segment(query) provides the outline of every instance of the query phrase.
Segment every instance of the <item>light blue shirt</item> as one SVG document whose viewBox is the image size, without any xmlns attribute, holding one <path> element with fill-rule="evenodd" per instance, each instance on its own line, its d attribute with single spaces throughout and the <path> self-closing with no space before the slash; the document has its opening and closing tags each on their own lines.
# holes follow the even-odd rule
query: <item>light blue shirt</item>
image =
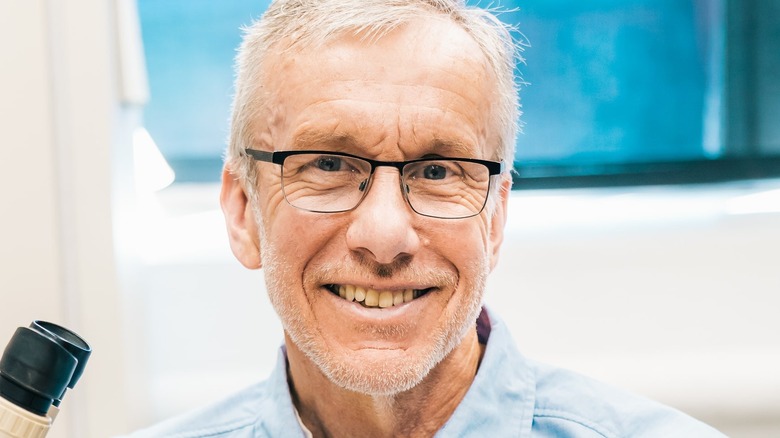
<svg viewBox="0 0 780 438">
<path fill-rule="evenodd" d="M 652 401 L 621 391 L 574 373 L 534 362 L 523 357 L 503 322 L 493 314 L 483 309 L 477 324 L 481 342 L 486 342 L 486 349 L 477 374 L 469 390 L 451 417 L 436 436 L 441 437 L 582 437 L 592 438 L 661 437 L 665 438 L 724 437 L 718 431 L 680 412 Z M 208 408 L 172 420 L 134 434 L 130 438 L 166 437 L 171 438 L 208 438 L 304 437 L 288 388 L 286 350 L 282 346 L 275 369 L 268 379 Z"/>
</svg>

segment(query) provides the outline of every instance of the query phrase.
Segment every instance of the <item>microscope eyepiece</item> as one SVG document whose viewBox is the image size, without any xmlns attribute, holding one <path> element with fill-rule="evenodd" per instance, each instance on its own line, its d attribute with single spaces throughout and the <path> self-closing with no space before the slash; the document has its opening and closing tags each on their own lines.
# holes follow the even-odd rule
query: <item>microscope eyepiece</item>
<svg viewBox="0 0 780 438">
<path fill-rule="evenodd" d="M 73 388 L 81 376 L 92 350 L 90 346 L 80 337 L 71 331 L 56 324 L 44 321 L 33 321 L 29 327 L 18 327 L 0 358 L 0 421 L 0 437 L 17 436 L 5 427 L 18 421 L 27 422 L 45 432 L 55 417 L 60 403 L 68 388 Z"/>
<path fill-rule="evenodd" d="M 45 416 L 54 401 L 60 399 L 71 380 L 78 363 L 77 359 L 63 347 L 48 336 L 26 327 L 19 327 L 8 344 L 0 361 L 0 396 L 30 412 Z"/>
<path fill-rule="evenodd" d="M 56 324 L 49 322 L 36 320 L 30 324 L 30 328 L 38 332 L 51 338 L 77 359 L 77 365 L 67 386 L 68 388 L 73 389 L 83 373 L 88 359 L 92 351 L 91 348 L 83 339 L 73 332 Z"/>
</svg>

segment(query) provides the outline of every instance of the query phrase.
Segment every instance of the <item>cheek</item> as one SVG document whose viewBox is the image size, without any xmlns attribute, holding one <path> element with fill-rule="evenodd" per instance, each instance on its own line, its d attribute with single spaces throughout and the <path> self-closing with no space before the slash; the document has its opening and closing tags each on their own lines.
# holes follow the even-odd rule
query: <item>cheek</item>
<svg viewBox="0 0 780 438">
<path fill-rule="evenodd" d="M 470 270 L 475 263 L 480 264 L 487 259 L 489 252 L 488 230 L 486 221 L 480 216 L 473 218 L 449 221 L 444 223 L 434 224 L 430 227 L 426 227 L 428 231 L 422 241 L 424 246 L 432 251 L 440 254 L 450 261 L 459 271 Z"/>
<path fill-rule="evenodd" d="M 309 252 L 308 247 L 313 243 L 310 234 L 312 230 L 309 221 L 303 220 L 295 209 L 287 205 L 282 201 L 281 207 L 272 216 L 265 216 L 273 219 L 268 223 L 266 229 L 268 242 L 276 248 L 277 255 L 288 261 L 296 260 L 305 258 L 305 254 Z M 299 263 L 295 263 L 296 268 Z"/>
<path fill-rule="evenodd" d="M 278 209 L 270 216 L 271 222 L 266 225 L 266 237 L 275 250 L 276 256 L 284 261 L 289 267 L 295 267 L 292 271 L 301 274 L 312 261 L 312 259 L 319 258 L 332 247 L 340 228 L 333 219 L 326 215 L 302 211 L 291 206 L 282 199 Z"/>
</svg>

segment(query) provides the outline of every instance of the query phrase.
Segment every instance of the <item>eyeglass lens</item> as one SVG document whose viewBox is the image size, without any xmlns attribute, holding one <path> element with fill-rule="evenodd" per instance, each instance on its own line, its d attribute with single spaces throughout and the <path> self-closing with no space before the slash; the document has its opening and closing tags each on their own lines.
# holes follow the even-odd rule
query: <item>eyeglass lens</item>
<svg viewBox="0 0 780 438">
<path fill-rule="evenodd" d="M 351 210 L 357 206 L 365 195 L 371 174 L 371 163 L 355 157 L 314 153 L 292 155 L 285 158 L 282 168 L 282 181 L 285 198 L 293 207 L 316 212 L 335 212 Z M 422 215 L 445 218 L 461 218 L 478 214 L 485 204 L 490 184 L 489 171 L 485 165 L 465 161 L 432 159 L 405 164 L 402 173 L 402 185 L 405 197 L 416 212 Z"/>
</svg>

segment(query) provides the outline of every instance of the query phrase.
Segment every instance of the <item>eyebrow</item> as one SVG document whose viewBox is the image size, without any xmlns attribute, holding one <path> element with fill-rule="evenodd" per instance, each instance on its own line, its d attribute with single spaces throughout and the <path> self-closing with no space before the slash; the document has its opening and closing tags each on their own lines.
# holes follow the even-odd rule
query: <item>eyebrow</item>
<svg viewBox="0 0 780 438">
<path fill-rule="evenodd" d="M 473 156 L 478 155 L 479 150 L 475 145 L 471 145 L 458 140 L 448 140 L 436 138 L 429 145 L 430 150 L 436 154 L 443 152 L 445 156 L 470 158 Z"/>
<path fill-rule="evenodd" d="M 332 149 L 336 151 L 359 153 L 363 150 L 363 144 L 357 138 L 350 134 L 344 133 L 339 133 L 325 132 L 314 130 L 304 130 L 295 137 L 291 146 L 296 150 L 305 150 L 313 147 L 317 149 Z M 434 138 L 422 151 L 421 156 L 437 156 L 472 158 L 482 158 L 475 155 L 479 155 L 479 148 L 456 139 L 451 139 Z"/>
<path fill-rule="evenodd" d="M 304 150 L 313 146 L 319 149 L 323 146 L 327 146 L 340 149 L 355 150 L 360 150 L 360 142 L 353 136 L 349 134 L 337 134 L 312 130 L 306 130 L 297 135 L 293 142 L 292 147 L 297 150 Z"/>
</svg>

